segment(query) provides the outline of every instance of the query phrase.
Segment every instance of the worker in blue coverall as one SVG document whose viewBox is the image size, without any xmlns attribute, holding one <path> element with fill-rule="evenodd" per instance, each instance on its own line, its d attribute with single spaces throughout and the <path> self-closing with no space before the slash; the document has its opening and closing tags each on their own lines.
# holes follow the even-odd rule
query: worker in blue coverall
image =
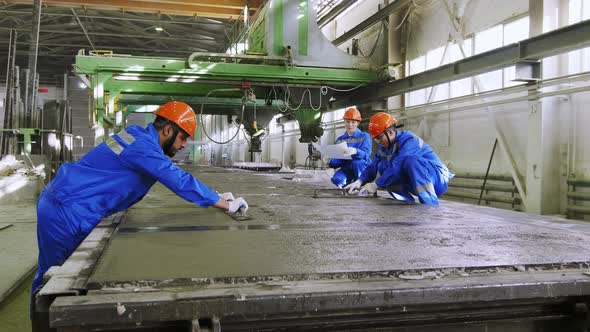
<svg viewBox="0 0 590 332">
<path fill-rule="evenodd" d="M 385 188 L 395 199 L 414 202 L 413 195 L 417 196 L 420 202 L 428 205 L 439 206 L 438 199 L 447 189 L 449 180 L 454 176 L 440 160 L 431 147 L 419 137 L 409 131 L 397 131 L 396 126 L 396 121 L 389 113 L 379 112 L 372 116 L 370 120 L 369 129 L 371 136 L 380 146 L 372 162 L 360 176 L 358 180 L 345 188 L 351 193 L 357 191 L 361 194 L 374 194 L 378 188 Z M 378 172 L 381 176 L 375 181 Z"/>
<path fill-rule="evenodd" d="M 342 188 L 358 179 L 363 170 L 369 165 L 371 161 L 370 157 L 371 153 L 371 140 L 368 134 L 358 129 L 359 124 L 362 120 L 360 113 L 356 107 L 350 107 L 345 112 L 343 118 L 346 130 L 347 131 L 336 140 L 336 145 L 346 141 L 348 147 L 345 154 L 351 156 L 352 159 L 331 159 L 329 163 L 329 168 L 339 168 L 331 178 L 331 182 L 338 187 Z"/>
<path fill-rule="evenodd" d="M 169 158 L 187 145 L 188 137 L 193 138 L 197 126 L 196 115 L 189 105 L 182 102 L 174 101 L 162 105 L 155 113 L 156 119 L 145 128 L 138 126 L 131 126 L 110 137 L 104 142 L 95 147 L 75 163 L 67 163 L 61 166 L 55 178 L 40 195 L 37 204 L 38 269 L 32 285 L 32 294 L 42 286 L 44 273 L 52 266 L 59 266 L 69 257 L 102 218 L 127 209 L 141 200 L 158 180 L 179 196 L 202 207 L 212 206 L 233 213 L 247 210 L 248 206 L 244 198 L 234 198 L 231 193 L 219 194 L 188 173 L 176 166 Z"/>
</svg>

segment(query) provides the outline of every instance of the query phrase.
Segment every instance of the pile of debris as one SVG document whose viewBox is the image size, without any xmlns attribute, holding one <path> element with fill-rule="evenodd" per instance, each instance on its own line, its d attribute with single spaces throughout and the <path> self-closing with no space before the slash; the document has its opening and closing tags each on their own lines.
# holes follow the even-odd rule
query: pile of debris
<svg viewBox="0 0 590 332">
<path fill-rule="evenodd" d="M 17 160 L 14 155 L 4 155 L 0 161 L 0 176 L 5 177 L 10 176 L 15 174 L 23 176 L 31 176 L 38 177 L 44 180 L 46 175 L 44 170 L 46 165 L 42 164 L 35 166 L 30 159 L 28 159 L 29 163 L 28 164 L 21 160 Z"/>
</svg>

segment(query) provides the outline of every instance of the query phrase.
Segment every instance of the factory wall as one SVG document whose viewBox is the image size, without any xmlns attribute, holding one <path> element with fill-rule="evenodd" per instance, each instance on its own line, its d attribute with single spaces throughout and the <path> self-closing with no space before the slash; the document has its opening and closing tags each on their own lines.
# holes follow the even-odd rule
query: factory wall
<svg viewBox="0 0 590 332">
<path fill-rule="evenodd" d="M 450 123 L 448 115 L 428 119 L 429 126 L 421 125 L 419 130 L 432 145 L 453 164 L 459 164 L 467 170 L 481 172 L 485 168 L 494 140 L 493 133 L 482 135 L 477 142 L 478 146 L 473 149 L 475 154 L 469 155 L 469 150 L 450 149 L 449 144 L 457 145 L 461 142 L 468 142 L 461 136 L 451 136 L 451 130 L 465 128 L 465 122 L 474 121 L 472 128 L 467 130 L 465 134 L 482 132 L 479 127 L 485 128 L 489 125 L 472 119 L 479 118 L 485 115 L 485 110 L 475 110 L 467 114 L 458 115 L 458 121 Z M 415 54 L 422 52 L 424 57 L 429 50 L 440 48 L 448 39 L 450 25 L 445 15 L 426 15 L 433 10 L 443 10 L 435 5 L 438 1 L 420 1 L 421 7 L 406 18 L 411 20 L 410 25 L 414 32 L 409 47 L 413 48 Z M 304 165 L 308 152 L 307 144 L 299 143 L 298 127 L 296 122 L 291 122 L 283 126 L 277 126 L 272 121 L 270 127 L 270 132 L 263 145 L 263 151 L 255 161 L 282 162 L 287 165 Z M 485 28 L 514 17 L 522 16 L 527 11 L 528 0 L 519 0 L 507 3 L 491 15 L 483 14 L 490 9 L 486 1 L 455 1 L 455 6 L 464 12 L 479 18 L 477 22 L 465 22 L 465 29 L 472 31 Z M 378 11 L 385 4 L 376 0 L 367 0 L 358 2 L 322 29 L 326 38 L 333 40 L 366 18 Z M 369 53 L 375 43 L 378 49 L 374 54 L 384 54 L 386 33 L 380 32 L 381 24 L 376 25 L 357 36 L 360 41 L 359 47 L 362 53 Z M 345 130 L 339 121 L 344 111 L 340 110 L 335 112 L 329 112 L 323 115 L 323 123 L 338 122 L 327 125 L 321 143 L 330 143 Z M 232 160 L 246 160 L 247 143 L 243 139 L 230 145 L 233 151 Z M 521 117 L 526 115 L 526 105 L 503 106 L 501 118 L 515 118 L 513 110 L 517 109 Z M 407 129 L 417 130 L 420 122 L 415 120 L 407 123 Z M 344 51 L 350 51 L 351 40 L 339 46 Z M 430 60 L 429 68 L 435 67 L 440 63 Z M 511 131 L 505 135 L 510 136 L 520 136 Z M 502 162 L 498 161 L 499 172 L 502 173 Z M 424 17 L 433 17 L 432 21 L 425 21 Z M 485 146 L 490 146 L 487 150 L 481 151 Z M 425 23 L 425 28 L 417 28 Z M 443 99 L 444 93 L 438 99 Z M 384 61 L 380 58 L 375 61 Z"/>
<path fill-rule="evenodd" d="M 543 98 L 536 102 L 506 100 L 526 96 L 528 92 L 513 90 L 524 83 L 515 81 L 515 68 L 501 70 L 437 86 L 405 94 L 406 113 L 389 110 L 400 117 L 407 130 L 411 130 L 426 140 L 455 173 L 483 175 L 489 163 L 496 136 L 496 127 L 507 149 L 496 148 L 489 174 L 512 178 L 513 167 L 525 185 L 531 182 L 531 177 L 543 179 L 541 194 L 555 199 L 542 199 L 545 205 L 540 212 L 546 214 L 565 214 L 571 201 L 566 194 L 572 190 L 588 192 L 588 188 L 568 186 L 568 180 L 590 180 L 590 149 L 587 144 L 590 135 L 584 125 L 590 122 L 590 116 L 586 109 L 590 101 L 590 92 L 569 93 L 566 89 L 590 86 L 587 79 L 577 79 L 538 90 L 538 94 L 554 90 L 563 90 L 565 94 Z M 496 1 L 477 0 L 451 1 L 452 16 L 460 18 L 459 31 L 467 57 L 529 38 L 530 20 L 528 10 L 529 0 L 502 1 L 501 7 Z M 416 1 L 417 8 L 403 15 L 408 22 L 407 57 L 403 70 L 407 76 L 464 58 L 457 41 L 449 41 L 449 35 L 456 35 L 441 1 Z M 299 143 L 298 123 L 292 121 L 281 126 L 272 121 L 263 144 L 263 152 L 250 157 L 246 140 L 241 134 L 228 145 L 232 161 L 278 162 L 286 166 L 304 166 L 308 155 L 308 144 Z M 590 4 L 581 0 L 545 0 L 543 28 L 544 32 L 590 18 Z M 590 72 L 590 49 L 583 49 L 543 60 L 543 80 Z M 332 40 L 378 10 L 379 1 L 364 0 L 322 29 L 326 37 Z M 323 114 L 324 133 L 320 143 L 331 143 L 344 131 L 341 119 L 343 109 Z M 380 57 L 386 46 L 379 27 L 374 27 L 360 34 L 360 47 L 362 52 L 369 52 L 375 44 Z M 553 120 L 544 123 L 542 139 L 533 133 L 534 115 L 538 110 Z M 531 160 L 531 152 L 537 144 L 549 145 L 542 157 L 541 173 L 536 172 L 537 163 Z M 445 111 L 450 112 L 422 117 L 413 116 L 415 111 Z M 473 93 L 499 91 L 489 98 L 474 98 Z M 350 41 L 339 46 L 344 51 L 350 51 Z M 496 105 L 481 108 L 481 103 L 501 102 Z M 449 99 L 463 96 L 472 96 L 452 103 Z M 495 115 L 495 127 L 489 115 Z M 510 207 L 488 202 L 495 206 Z"/>
<path fill-rule="evenodd" d="M 478 76 L 483 86 L 479 91 L 475 79 L 471 78 L 438 86 L 430 99 L 432 89 L 424 89 L 406 94 L 406 106 L 426 105 L 419 110 L 441 111 L 442 107 L 428 104 L 481 91 L 501 89 L 502 93 L 495 97 L 454 104 L 450 108 L 472 104 L 470 109 L 459 112 L 406 120 L 406 127 L 416 132 L 432 145 L 455 173 L 460 174 L 470 173 L 483 174 L 488 164 L 496 135 L 488 114 L 495 114 L 499 130 L 514 161 L 515 168 L 526 186 L 536 179 L 542 180 L 542 194 L 529 191 L 528 195 L 543 195 L 541 213 L 566 213 L 572 201 L 567 199 L 569 190 L 588 192 L 587 188 L 579 186 L 575 189 L 566 181 L 590 179 L 588 135 L 582 128 L 588 116 L 584 110 L 590 96 L 589 92 L 570 93 L 566 89 L 590 87 L 588 79 L 567 81 L 538 91 L 540 93 L 552 91 L 565 91 L 560 95 L 543 98 L 536 102 L 518 101 L 485 108 L 478 107 L 479 103 L 526 96 L 526 92 L 511 93 L 509 88 L 524 83 L 514 82 L 514 68 L 508 68 Z M 528 38 L 529 17 L 527 12 L 514 11 L 494 24 L 479 25 L 483 30 L 473 30 L 469 17 L 487 17 L 478 9 L 485 9 L 486 5 L 477 5 L 477 1 L 471 1 L 468 6 L 474 14 L 466 18 L 463 23 L 467 55 L 476 54 Z M 564 1 L 545 1 L 544 32 L 575 23 L 583 19 L 590 19 L 590 4 L 576 0 Z M 590 70 L 589 48 L 545 59 L 542 64 L 543 80 L 584 73 Z M 416 35 L 409 41 L 406 74 L 412 75 L 438 66 L 445 47 L 434 41 L 429 51 L 423 44 L 423 39 Z M 497 149 L 491 167 L 491 174 L 511 177 L 511 166 L 503 149 Z M 535 112 L 541 112 L 552 121 L 543 124 L 543 133 L 540 138 L 533 134 Z M 448 43 L 449 59 L 441 62 L 448 63 L 459 59 L 456 43 Z M 535 152 L 531 153 L 531 148 L 544 151 L 541 167 L 534 159 Z M 437 20 L 439 16 L 433 15 L 423 20 L 423 28 L 432 24 L 427 20 Z M 406 113 L 410 115 L 413 110 L 409 109 Z M 489 11 L 493 17 L 496 11 Z"/>
</svg>

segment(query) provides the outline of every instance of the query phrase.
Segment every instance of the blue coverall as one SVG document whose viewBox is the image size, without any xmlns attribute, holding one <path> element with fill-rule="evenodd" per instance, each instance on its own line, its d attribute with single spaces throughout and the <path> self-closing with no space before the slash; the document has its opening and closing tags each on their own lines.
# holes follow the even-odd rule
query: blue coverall
<svg viewBox="0 0 590 332">
<path fill-rule="evenodd" d="M 52 266 L 61 265 L 73 252 L 98 223 L 102 218 L 127 209 L 142 199 L 157 180 L 187 201 L 193 202 L 204 208 L 213 205 L 221 198 L 218 194 L 190 174 L 175 166 L 164 153 L 160 145 L 158 132 L 150 123 L 145 129 L 138 126 L 130 126 L 94 148 L 75 163 L 67 163 L 61 166 L 55 178 L 40 195 L 37 204 L 38 269 L 32 285 L 32 294 L 41 286 L 44 273 Z"/>
<path fill-rule="evenodd" d="M 348 147 L 353 147 L 357 149 L 357 153 L 351 156 L 353 160 L 335 159 L 331 159 L 329 166 L 331 168 L 340 168 L 331 179 L 331 182 L 335 185 L 341 188 L 357 180 L 360 175 L 363 171 L 371 162 L 370 156 L 372 143 L 369 134 L 356 129 L 352 136 L 346 132 L 336 140 L 336 144 L 346 142 Z"/>
<path fill-rule="evenodd" d="M 431 147 L 419 137 L 409 131 L 397 131 L 396 136 L 388 149 L 380 146 L 372 162 L 359 177 L 363 183 L 374 181 L 378 172 L 381 176 L 374 182 L 378 187 L 387 189 L 395 199 L 407 201 L 415 201 L 411 194 L 417 195 L 421 203 L 438 206 L 438 198 L 447 190 L 449 180 L 454 176 L 440 160 Z"/>
</svg>

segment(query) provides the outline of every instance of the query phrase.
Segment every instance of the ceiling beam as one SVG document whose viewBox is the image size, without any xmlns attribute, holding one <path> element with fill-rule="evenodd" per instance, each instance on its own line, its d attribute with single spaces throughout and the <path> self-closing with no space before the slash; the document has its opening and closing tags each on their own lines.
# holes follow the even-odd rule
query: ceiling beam
<svg viewBox="0 0 590 332">
<path fill-rule="evenodd" d="M 134 51 L 151 52 L 174 53 L 189 55 L 197 50 L 180 50 L 176 49 L 164 50 L 156 50 L 148 48 L 127 47 L 114 45 L 104 45 L 99 44 L 95 45 L 97 49 L 122 50 Z M 41 46 L 60 46 L 73 48 L 75 49 L 86 48 L 89 46 L 86 44 L 78 44 L 50 43 L 46 43 L 42 42 L 38 44 Z M 205 48 L 200 48 L 198 46 L 194 48 L 204 52 L 209 50 Z M 29 45 L 29 42 L 17 42 L 18 45 Z M 8 40 L 0 40 L 0 44 L 8 44 Z M 74 57 L 77 54 L 73 54 Z"/>
<path fill-rule="evenodd" d="M 105 36 L 110 37 L 133 38 L 143 39 L 166 40 L 171 40 L 192 42 L 201 43 L 205 42 L 208 43 L 219 43 L 215 38 L 205 36 L 200 38 L 189 38 L 169 37 L 158 35 L 142 35 L 126 34 L 122 33 L 118 34 L 114 33 L 88 32 L 87 34 L 91 36 Z M 69 30 L 47 30 L 43 29 L 39 32 L 44 33 L 52 33 L 64 35 L 84 35 L 85 33 L 81 31 Z M 31 29 L 16 28 L 11 30 L 19 31 L 23 31 L 27 32 Z M 12 29 L 10 28 L 0 27 L 0 30 L 4 30 L 8 31 Z"/>
<path fill-rule="evenodd" d="M 322 28 L 337 17 L 339 15 L 356 2 L 358 0 L 343 0 L 337 5 L 333 8 L 327 13 L 319 19 L 318 24 L 318 25 L 320 29 Z"/>
<path fill-rule="evenodd" d="M 251 8 L 255 9 L 259 7 L 261 2 L 260 0 L 253 0 L 248 1 L 240 0 L 141 0 L 142 2 L 146 2 L 164 4 L 171 4 L 194 5 L 220 8 L 243 9 L 247 2 Z M 87 2 L 84 0 L 78 0 L 78 2 L 83 3 Z"/>
<path fill-rule="evenodd" d="M 125 13 L 112 11 L 108 11 L 108 15 L 102 15 L 98 14 L 90 15 L 78 14 L 78 17 L 83 18 L 109 20 L 118 20 L 140 22 L 144 22 L 153 24 L 156 19 L 157 22 L 157 16 L 141 18 L 131 13 Z M 226 26 L 226 22 L 218 22 L 207 20 L 200 20 L 192 18 L 181 20 L 174 18 L 164 18 L 168 16 L 162 16 L 160 20 L 160 24 L 173 24 L 194 26 L 195 25 L 203 25 Z M 64 12 L 61 13 L 57 12 L 49 12 L 48 8 L 41 13 L 42 16 L 57 17 L 73 17 L 72 14 Z M 33 13 L 29 11 L 0 9 L 0 13 L 18 15 L 29 16 Z M 55 7 L 51 9 L 55 9 L 59 10 L 62 8 Z"/>
<path fill-rule="evenodd" d="M 338 46 L 375 24 L 385 19 L 390 15 L 395 12 L 404 8 L 410 4 L 412 0 L 395 0 L 395 1 L 386 6 L 371 16 L 348 31 L 337 38 L 331 42 L 335 45 Z"/>
<path fill-rule="evenodd" d="M 336 100 L 330 103 L 330 108 L 337 109 L 352 105 L 356 105 L 370 101 L 375 101 L 432 86 L 481 74 L 515 65 L 516 63 L 536 61 L 552 56 L 590 46 L 590 19 L 558 29 L 553 30 L 537 36 L 482 53 L 448 64 L 400 79 L 382 83 L 373 84 L 345 94 L 339 94 L 335 96 Z"/>
<path fill-rule="evenodd" d="M 169 14 L 187 16 L 196 16 L 218 18 L 237 18 L 241 16 L 243 12 L 243 6 L 238 8 L 226 7 L 220 7 L 220 4 L 226 3 L 226 1 L 208 0 L 196 2 L 197 1 L 172 1 L 177 3 L 168 3 L 159 1 L 137 0 L 44 0 L 44 5 L 51 6 L 84 8 L 108 10 L 121 10 L 131 12 L 139 12 Z M 30 4 L 30 1 L 24 0 L 4 0 L 8 3 Z M 250 16 L 255 13 L 256 7 L 250 6 Z M 232 3 L 245 3 L 240 0 L 226 0 Z M 259 4 L 260 0 L 253 2 Z M 204 3 L 202 2 L 210 2 L 213 4 Z"/>
<path fill-rule="evenodd" d="M 71 11 L 75 18 L 78 23 L 78 24 L 83 31 L 89 43 L 93 50 L 95 50 L 94 44 L 93 43 L 86 29 L 80 20 L 75 11 L 73 8 L 70 8 Z"/>
</svg>

